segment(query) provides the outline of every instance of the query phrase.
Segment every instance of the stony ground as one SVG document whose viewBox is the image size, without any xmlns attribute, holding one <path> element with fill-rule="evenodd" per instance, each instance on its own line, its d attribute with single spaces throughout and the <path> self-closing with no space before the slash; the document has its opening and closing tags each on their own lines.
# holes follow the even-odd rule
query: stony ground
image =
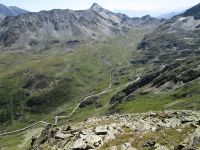
<svg viewBox="0 0 200 150">
<path fill-rule="evenodd" d="M 131 150 L 142 149 L 146 150 L 150 149 L 165 150 L 171 149 L 176 150 L 195 150 L 200 149 L 200 112 L 188 111 L 167 111 L 163 112 L 155 112 L 135 114 L 126 114 L 122 115 L 116 114 L 108 116 L 97 117 L 89 118 L 84 122 L 73 125 L 72 124 L 59 127 L 48 125 L 38 138 L 33 137 L 30 149 L 39 150 L 47 149 L 52 150 L 61 150 L 59 149 L 67 150 L 71 149 L 76 150 L 100 149 L 101 150 L 105 149 L 110 150 Z"/>
</svg>

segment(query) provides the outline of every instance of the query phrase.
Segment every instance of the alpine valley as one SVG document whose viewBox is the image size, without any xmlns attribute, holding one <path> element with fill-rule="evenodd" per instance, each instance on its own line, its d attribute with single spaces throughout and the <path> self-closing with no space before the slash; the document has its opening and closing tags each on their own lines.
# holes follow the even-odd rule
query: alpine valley
<svg viewBox="0 0 200 150">
<path fill-rule="evenodd" d="M 184 12 L 169 19 L 159 19 L 148 16 L 131 18 L 124 14 L 111 12 L 94 3 L 89 9 L 74 11 L 68 9 L 64 10 L 56 9 L 48 11 L 31 12 L 15 7 L 8 7 L 0 5 L 0 133 L 0 149 L 5 150 L 62 150 L 87 150 L 91 149 L 106 150 L 150 150 L 154 149 L 161 150 L 195 150 L 200 149 L 200 42 L 200 3 Z"/>
</svg>

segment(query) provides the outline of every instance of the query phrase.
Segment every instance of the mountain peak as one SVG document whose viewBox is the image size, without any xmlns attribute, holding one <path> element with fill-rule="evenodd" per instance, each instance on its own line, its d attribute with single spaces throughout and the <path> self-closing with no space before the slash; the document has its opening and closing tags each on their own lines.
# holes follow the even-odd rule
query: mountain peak
<svg viewBox="0 0 200 150">
<path fill-rule="evenodd" d="M 104 9 L 104 8 L 99 5 L 100 4 L 94 3 L 93 4 L 90 8 L 92 10 L 96 11 L 100 11 Z"/>
<path fill-rule="evenodd" d="M 146 15 L 140 18 L 143 20 L 145 20 L 153 18 L 149 15 Z"/>
</svg>

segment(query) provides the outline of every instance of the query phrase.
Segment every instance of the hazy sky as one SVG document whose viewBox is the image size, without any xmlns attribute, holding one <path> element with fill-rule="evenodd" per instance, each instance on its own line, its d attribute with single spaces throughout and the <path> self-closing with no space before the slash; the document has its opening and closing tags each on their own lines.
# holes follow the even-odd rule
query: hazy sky
<svg viewBox="0 0 200 150">
<path fill-rule="evenodd" d="M 102 6 L 103 7 L 112 11 L 120 11 L 129 13 L 133 12 L 144 13 L 149 13 L 154 16 L 157 15 L 169 12 L 176 11 L 180 11 L 186 9 L 199 3 L 200 3 L 200 0 L 0 0 L 0 3 L 9 6 L 16 6 L 32 11 L 48 10 L 56 8 L 63 9 L 71 9 L 75 10 L 86 9 L 88 8 L 95 2 Z"/>
</svg>

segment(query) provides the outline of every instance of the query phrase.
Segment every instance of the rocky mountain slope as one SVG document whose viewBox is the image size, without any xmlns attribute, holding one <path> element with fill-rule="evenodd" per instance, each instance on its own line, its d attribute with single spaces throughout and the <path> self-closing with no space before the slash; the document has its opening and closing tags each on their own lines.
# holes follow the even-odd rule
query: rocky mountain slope
<svg viewBox="0 0 200 150">
<path fill-rule="evenodd" d="M 168 20 L 157 28 L 153 33 L 147 34 L 137 47 L 144 55 L 143 57 L 132 60 L 132 64 L 146 64 L 152 62 L 156 68 L 147 73 L 143 76 L 141 76 L 139 80 L 128 87 L 122 91 L 117 93 L 111 100 L 110 102 L 113 103 L 117 101 L 121 101 L 125 98 L 131 96 L 134 92 L 142 87 L 146 86 L 158 88 L 169 88 L 178 87 L 181 85 L 186 85 L 190 82 L 199 78 L 200 76 L 200 68 L 199 70 L 200 62 L 199 60 L 200 56 L 200 51 L 199 47 L 200 37 L 200 21 L 198 17 L 199 15 L 200 5 L 197 5 L 180 15 L 174 17 Z"/>
<path fill-rule="evenodd" d="M 168 111 L 166 112 L 161 112 L 141 114 L 114 115 L 98 117 L 88 118 L 85 122 L 77 124 L 76 125 L 56 127 L 49 125 L 42 131 L 41 135 L 37 138 L 33 137 L 30 150 L 31 149 L 37 150 L 42 149 L 49 149 L 76 150 L 80 149 L 85 150 L 91 149 L 110 150 L 134 150 L 141 149 L 170 150 L 168 149 L 179 150 L 188 149 L 193 150 L 198 149 L 200 145 L 200 116 L 199 112 L 185 111 Z"/>
<path fill-rule="evenodd" d="M 75 11 L 71 10 L 60 10 L 42 11 L 38 13 L 30 13 L 13 17 L 7 17 L 0 25 L 1 28 L 0 33 L 0 41 L 1 49 L 7 47 L 15 49 L 17 48 L 34 49 L 47 49 L 54 46 L 62 46 L 66 48 L 75 45 L 80 44 L 83 40 L 92 39 L 94 40 L 103 36 L 109 36 L 124 33 L 126 33 L 132 29 L 132 28 L 141 26 L 142 27 L 149 28 L 157 26 L 159 24 L 159 20 L 152 18 L 148 16 L 141 18 L 130 18 L 124 14 L 114 13 L 107 10 L 95 3 L 90 9 L 86 10 Z"/>
</svg>

